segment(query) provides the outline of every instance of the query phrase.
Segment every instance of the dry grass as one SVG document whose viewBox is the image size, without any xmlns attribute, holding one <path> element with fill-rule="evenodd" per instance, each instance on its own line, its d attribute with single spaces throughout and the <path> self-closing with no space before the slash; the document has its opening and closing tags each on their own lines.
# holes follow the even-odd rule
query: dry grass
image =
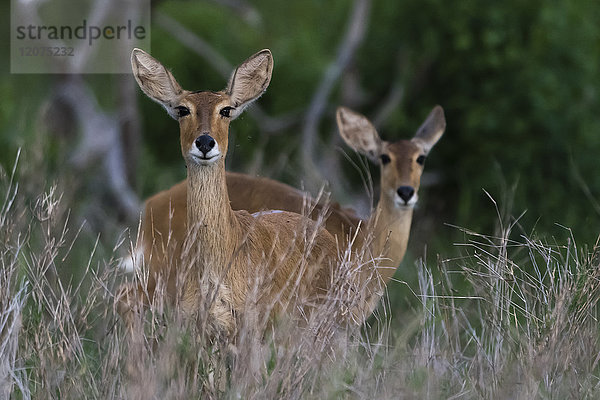
<svg viewBox="0 0 600 400">
<path fill-rule="evenodd" d="M 554 246 L 523 236 L 515 240 L 510 227 L 500 227 L 498 235 L 486 236 L 466 231 L 460 257 L 440 260 L 432 267 L 421 261 L 417 264 L 419 283 L 413 290 L 421 308 L 414 313 L 390 310 L 385 301 L 363 327 L 339 326 L 340 309 L 351 306 L 347 279 L 357 267 L 348 261 L 343 264 L 329 301 L 319 306 L 300 329 L 295 322 L 279 318 L 275 323 L 256 312 L 242 316 L 234 338 L 209 335 L 196 320 L 193 324 L 158 300 L 127 333 L 115 313 L 115 289 L 121 280 L 114 260 L 96 260 L 95 246 L 77 239 L 79 227 L 70 225 L 68 210 L 53 187 L 29 205 L 22 198 L 10 173 L 1 184 L 0 229 L 0 398 L 257 398 L 364 398 L 467 399 L 600 398 L 600 335 L 597 304 L 600 292 L 597 252 L 579 250 L 572 241 Z M 75 282 L 61 274 L 61 269 L 76 263 L 85 272 L 83 280 Z M 389 323 L 390 314 L 402 319 L 401 328 L 392 330 Z M 87 251 L 87 260 L 78 255 Z"/>
</svg>

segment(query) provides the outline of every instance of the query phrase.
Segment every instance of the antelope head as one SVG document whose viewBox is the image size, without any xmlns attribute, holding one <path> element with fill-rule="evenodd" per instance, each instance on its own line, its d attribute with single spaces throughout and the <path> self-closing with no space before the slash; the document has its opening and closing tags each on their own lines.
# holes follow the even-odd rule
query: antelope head
<svg viewBox="0 0 600 400">
<path fill-rule="evenodd" d="M 146 95 L 164 107 L 171 117 L 179 121 L 182 154 L 187 164 L 207 167 L 215 164 L 227 155 L 229 123 L 241 114 L 246 107 L 263 94 L 270 82 L 273 66 L 272 54 L 268 49 L 262 50 L 247 59 L 233 73 L 226 89 L 219 91 L 189 91 L 182 89 L 171 73 L 158 61 L 147 53 L 139 49 L 134 49 L 131 56 L 132 69 L 137 83 Z"/>
<path fill-rule="evenodd" d="M 418 200 L 418 191 L 425 161 L 428 154 L 431 149 L 443 135 L 446 124 L 443 110 L 441 106 L 435 106 L 411 140 L 402 140 L 394 142 L 383 141 L 372 124 L 366 117 L 347 108 L 343 107 L 338 108 L 336 117 L 339 131 L 342 137 L 351 148 L 367 156 L 372 162 L 380 164 L 381 170 L 381 197 L 380 202 L 385 201 L 399 209 L 412 209 Z"/>
</svg>

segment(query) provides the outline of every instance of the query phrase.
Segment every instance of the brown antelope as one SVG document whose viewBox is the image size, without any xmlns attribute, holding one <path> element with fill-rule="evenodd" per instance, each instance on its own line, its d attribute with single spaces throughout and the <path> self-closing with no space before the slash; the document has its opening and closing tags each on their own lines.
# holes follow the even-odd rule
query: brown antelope
<svg viewBox="0 0 600 400">
<path fill-rule="evenodd" d="M 235 327 L 233 312 L 243 311 L 254 282 L 262 280 L 260 296 L 256 301 L 274 307 L 275 311 L 286 310 L 295 298 L 315 300 L 324 295 L 330 283 L 330 274 L 337 262 L 337 249 L 335 239 L 325 229 L 319 228 L 315 222 L 299 214 L 282 211 L 251 214 L 246 211 L 234 211 L 230 205 L 225 178 L 225 156 L 227 151 L 229 125 L 245 108 L 262 94 L 270 83 L 273 62 L 270 50 L 263 50 L 250 57 L 235 70 L 225 90 L 217 92 L 207 91 L 194 92 L 183 90 L 169 71 L 150 55 L 139 49 L 133 49 L 131 60 L 134 76 L 139 86 L 146 95 L 163 106 L 171 116 L 179 121 L 182 154 L 187 165 L 186 204 L 187 211 L 185 221 L 172 221 L 179 229 L 186 225 L 183 262 L 191 269 L 182 285 L 175 287 L 179 303 L 185 314 L 194 314 L 200 307 L 207 293 L 198 276 L 213 289 L 218 288 L 216 297 L 209 310 L 220 328 L 229 331 Z M 151 275 L 160 275 L 161 271 L 151 271 Z M 158 211 L 155 207 L 150 213 L 150 217 Z"/>
<path fill-rule="evenodd" d="M 405 254 L 409 236 L 414 207 L 418 199 L 418 191 L 425 160 L 430 151 L 444 133 L 446 124 L 442 106 L 435 106 L 411 140 L 404 140 L 389 142 L 381 140 L 376 130 L 367 118 L 345 107 L 338 108 L 336 118 L 340 135 L 351 148 L 367 156 L 371 161 L 380 165 L 380 196 L 379 201 L 369 220 L 365 222 L 367 229 L 363 229 L 357 236 L 352 248 L 361 249 L 368 233 L 372 235 L 371 241 L 368 245 L 371 256 L 378 259 L 375 264 L 380 280 L 372 280 L 370 291 L 373 295 L 365 315 L 370 315 L 382 293 L 380 289 L 385 287 L 394 274 Z M 335 229 L 329 229 L 332 234 L 339 234 Z"/>
</svg>

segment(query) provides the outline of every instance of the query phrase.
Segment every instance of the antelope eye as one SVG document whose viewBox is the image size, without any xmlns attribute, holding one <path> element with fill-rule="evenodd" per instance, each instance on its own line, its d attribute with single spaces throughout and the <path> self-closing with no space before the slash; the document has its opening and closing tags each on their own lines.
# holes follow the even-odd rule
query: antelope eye
<svg viewBox="0 0 600 400">
<path fill-rule="evenodd" d="M 388 164 L 391 160 L 389 156 L 386 154 L 382 154 L 380 157 L 382 164 L 384 165 Z"/>
<path fill-rule="evenodd" d="M 422 155 L 420 155 L 416 160 L 417 163 L 421 165 L 424 165 L 426 158 L 426 156 Z"/>
<path fill-rule="evenodd" d="M 190 114 L 190 111 L 187 107 L 183 106 L 178 106 L 174 108 L 177 110 L 177 116 L 180 118 L 186 116 Z"/>
<path fill-rule="evenodd" d="M 221 116 L 228 118 L 231 116 L 231 112 L 233 109 L 233 107 L 227 106 L 223 108 L 219 112 Z"/>
</svg>

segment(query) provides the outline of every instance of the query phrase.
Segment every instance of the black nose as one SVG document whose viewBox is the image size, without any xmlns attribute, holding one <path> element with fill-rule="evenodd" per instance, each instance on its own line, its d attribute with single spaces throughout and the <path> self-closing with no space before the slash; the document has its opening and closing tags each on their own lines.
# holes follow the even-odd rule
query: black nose
<svg viewBox="0 0 600 400">
<path fill-rule="evenodd" d="M 412 198 L 415 192 L 414 188 L 410 186 L 402 186 L 397 189 L 397 192 L 400 197 L 406 204 Z"/>
<path fill-rule="evenodd" d="M 207 134 L 203 134 L 196 139 L 195 142 L 196 147 L 205 155 L 211 151 L 214 147 L 216 143 L 214 139 L 209 135 Z"/>
</svg>

